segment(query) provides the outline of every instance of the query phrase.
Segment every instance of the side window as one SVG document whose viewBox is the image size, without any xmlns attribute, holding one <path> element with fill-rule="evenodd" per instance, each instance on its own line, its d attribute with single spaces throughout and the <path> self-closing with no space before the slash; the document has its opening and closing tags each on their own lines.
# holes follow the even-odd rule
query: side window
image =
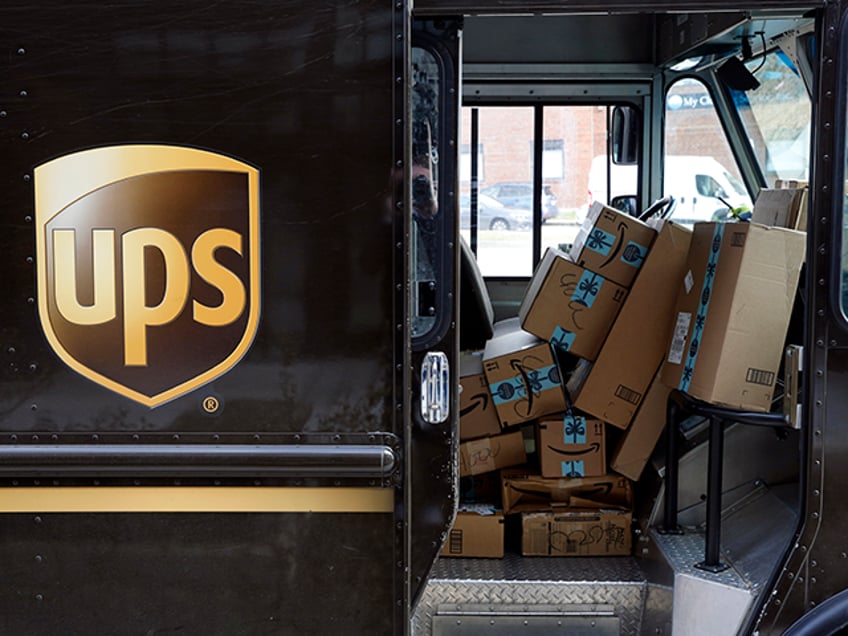
<svg viewBox="0 0 848 636">
<path fill-rule="evenodd" d="M 737 165 L 706 86 L 696 79 L 684 78 L 673 84 L 666 97 L 666 115 L 663 193 L 675 198 L 676 204 L 672 218 L 684 223 L 725 219 L 729 216 L 731 209 L 750 208 L 753 202 L 742 184 Z"/>
<path fill-rule="evenodd" d="M 728 195 L 718 182 L 712 177 L 708 175 L 700 174 L 695 176 L 697 190 L 700 195 L 708 197 L 721 198 L 726 198 Z"/>
<path fill-rule="evenodd" d="M 440 241 L 443 232 L 439 206 L 439 147 L 439 104 L 441 84 L 441 76 L 438 62 L 433 53 L 415 46 L 412 50 L 412 121 L 411 130 L 412 164 L 411 185 L 413 222 L 411 226 L 412 274 L 412 338 L 422 338 L 435 327 L 439 308 L 439 286 L 442 252 Z"/>
<path fill-rule="evenodd" d="M 484 276 L 529 276 L 532 272 L 532 194 L 522 198 L 516 194 L 516 186 L 527 185 L 527 192 L 532 192 L 533 170 L 532 144 L 534 128 L 534 107 L 478 107 L 477 111 L 478 119 L 478 172 L 460 183 L 460 233 L 470 245 L 476 247 L 476 253 L 481 272 Z M 471 107 L 462 108 L 462 143 L 469 145 L 469 158 L 474 151 L 471 147 Z M 472 184 L 477 184 L 477 193 L 472 192 Z M 477 233 L 472 240 L 472 230 Z"/>
<path fill-rule="evenodd" d="M 460 232 L 475 251 L 482 274 L 487 277 L 521 277 L 531 275 L 534 265 L 534 231 L 541 233 L 541 252 L 550 246 L 565 248 L 573 241 L 592 201 L 608 202 L 625 197 L 636 197 L 638 186 L 638 166 L 617 166 L 608 172 L 607 147 L 611 107 L 596 104 L 575 106 L 476 106 L 463 108 L 461 125 Z M 540 193 L 541 227 L 534 228 L 534 192 Z M 477 140 L 477 173 L 471 174 L 472 138 Z M 534 179 L 540 172 L 541 182 L 537 188 Z M 536 170 L 536 158 L 541 160 L 541 170 Z M 476 120 L 476 135 L 471 134 Z"/>
</svg>

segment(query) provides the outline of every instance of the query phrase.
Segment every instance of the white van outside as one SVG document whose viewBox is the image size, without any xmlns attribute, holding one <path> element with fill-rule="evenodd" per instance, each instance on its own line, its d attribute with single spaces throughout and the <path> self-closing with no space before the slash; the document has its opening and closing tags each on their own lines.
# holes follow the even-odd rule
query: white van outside
<svg viewBox="0 0 848 636">
<path fill-rule="evenodd" d="M 716 220 L 724 217 L 729 210 L 728 206 L 735 208 L 752 206 L 752 201 L 743 184 L 729 172 L 727 168 L 711 156 L 680 156 L 666 156 L 664 182 L 664 194 L 674 197 L 676 204 L 672 218 L 684 223 Z M 636 196 L 638 167 L 634 165 L 612 165 L 609 197 L 607 197 L 607 156 L 601 155 L 594 158 L 591 165 L 588 183 L 589 203 L 596 200 L 607 204 L 616 197 Z M 585 208 L 578 211 L 578 221 L 582 223 L 585 216 Z"/>
</svg>

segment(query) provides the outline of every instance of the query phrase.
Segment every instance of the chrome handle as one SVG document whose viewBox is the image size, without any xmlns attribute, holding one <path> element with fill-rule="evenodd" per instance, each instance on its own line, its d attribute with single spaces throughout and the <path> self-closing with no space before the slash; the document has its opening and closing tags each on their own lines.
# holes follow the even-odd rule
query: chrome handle
<svg viewBox="0 0 848 636">
<path fill-rule="evenodd" d="M 449 416 L 450 396 L 450 375 L 448 358 L 443 352 L 428 352 L 423 360 L 421 370 L 421 417 L 430 424 L 439 424 L 445 422 Z"/>
</svg>

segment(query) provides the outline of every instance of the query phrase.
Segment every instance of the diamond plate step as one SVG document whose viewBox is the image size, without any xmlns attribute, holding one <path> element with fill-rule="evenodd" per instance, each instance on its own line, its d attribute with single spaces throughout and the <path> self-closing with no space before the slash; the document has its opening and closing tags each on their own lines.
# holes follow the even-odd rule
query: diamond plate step
<svg viewBox="0 0 848 636">
<path fill-rule="evenodd" d="M 470 606 L 478 607 L 483 612 L 495 613 L 508 608 L 510 612 L 532 612 L 559 606 L 565 616 L 570 606 L 605 606 L 612 609 L 612 615 L 603 618 L 614 618 L 618 625 L 616 634 L 633 635 L 642 633 L 644 615 L 651 606 L 660 614 L 671 615 L 671 591 L 650 586 L 636 559 L 628 557 L 603 557 L 533 558 L 507 554 L 504 559 L 438 559 L 413 617 L 412 631 L 417 636 L 439 636 L 434 630 L 434 623 L 444 623 L 443 617 L 450 611 L 465 611 Z M 603 624 L 606 630 L 610 621 Z"/>
</svg>

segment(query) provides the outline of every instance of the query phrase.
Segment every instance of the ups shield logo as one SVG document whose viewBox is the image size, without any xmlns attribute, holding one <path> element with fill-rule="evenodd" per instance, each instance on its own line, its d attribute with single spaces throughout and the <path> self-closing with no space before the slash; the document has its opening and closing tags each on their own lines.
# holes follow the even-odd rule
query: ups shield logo
<svg viewBox="0 0 848 636">
<path fill-rule="evenodd" d="M 208 383 L 231 369 L 248 350 L 257 329 L 259 310 L 258 170 L 234 159 L 206 151 L 173 146 L 133 145 L 91 149 L 58 158 L 35 168 L 38 304 L 41 325 L 52 348 L 73 370 L 104 387 L 152 408 Z"/>
</svg>

